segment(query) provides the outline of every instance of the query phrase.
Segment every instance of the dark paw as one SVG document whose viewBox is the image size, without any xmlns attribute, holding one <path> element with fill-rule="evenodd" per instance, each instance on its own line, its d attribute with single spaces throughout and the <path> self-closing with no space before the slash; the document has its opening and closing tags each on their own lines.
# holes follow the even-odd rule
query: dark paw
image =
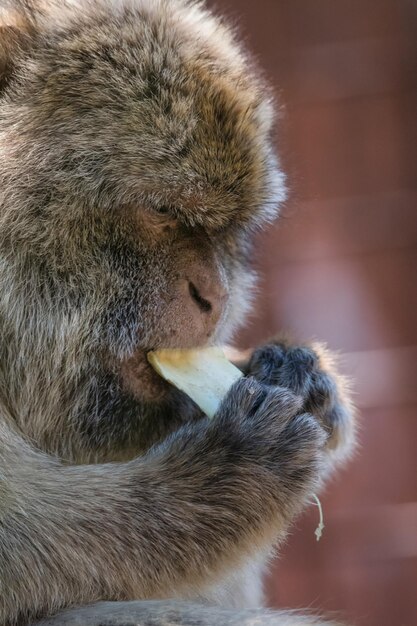
<svg viewBox="0 0 417 626">
<path fill-rule="evenodd" d="M 310 413 L 316 417 L 324 428 L 328 437 L 328 448 L 346 452 L 353 440 L 353 410 L 345 386 L 345 382 L 335 369 L 331 355 L 321 345 L 303 346 L 292 346 L 285 342 L 278 341 L 254 350 L 247 372 L 265 385 L 277 386 L 289 389 L 302 398 L 302 411 Z"/>
<path fill-rule="evenodd" d="M 292 499 L 291 491 L 309 493 L 320 478 L 326 436 L 318 421 L 312 415 L 302 412 L 303 399 L 287 388 L 266 385 L 257 381 L 251 376 L 239 381 L 233 386 L 220 407 L 216 420 L 223 433 L 230 433 L 242 456 L 247 461 L 263 467 L 280 479 L 279 486 L 281 495 Z"/>
</svg>

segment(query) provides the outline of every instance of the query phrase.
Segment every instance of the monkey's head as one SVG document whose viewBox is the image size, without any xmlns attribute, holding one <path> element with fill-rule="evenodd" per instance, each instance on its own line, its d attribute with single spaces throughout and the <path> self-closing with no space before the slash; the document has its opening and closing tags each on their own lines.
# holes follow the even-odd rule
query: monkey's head
<svg viewBox="0 0 417 626">
<path fill-rule="evenodd" d="M 228 28 L 199 5 L 185 0 L 70 0 L 63 2 L 9 3 L 0 32 L 0 239 L 1 266 L 0 309 L 3 339 L 8 345 L 7 362 L 22 382 L 26 370 L 39 371 L 38 383 L 52 384 L 54 376 L 62 380 L 84 380 L 81 371 L 117 371 L 124 387 L 137 398 L 152 397 L 158 384 L 145 365 L 145 352 L 154 348 L 199 346 L 226 340 L 247 312 L 253 275 L 250 267 L 252 234 L 274 216 L 285 189 L 271 145 L 272 108 L 269 94 L 251 61 L 242 51 Z"/>
</svg>

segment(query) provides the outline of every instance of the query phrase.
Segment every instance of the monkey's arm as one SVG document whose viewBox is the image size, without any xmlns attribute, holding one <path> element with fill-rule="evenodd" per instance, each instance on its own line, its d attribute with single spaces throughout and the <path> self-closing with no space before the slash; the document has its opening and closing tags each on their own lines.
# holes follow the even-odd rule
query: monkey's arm
<svg viewBox="0 0 417 626">
<path fill-rule="evenodd" d="M 294 515 L 299 512 L 316 486 L 322 469 L 322 452 L 325 436 L 315 419 L 308 415 L 298 415 L 300 402 L 290 391 L 267 388 L 254 380 L 243 379 L 232 388 L 215 419 L 185 426 L 160 446 L 151 450 L 145 457 L 125 464 L 66 466 L 34 450 L 3 424 L 0 428 L 0 564 L 0 623 L 13 623 L 15 619 L 27 620 L 53 613 L 62 608 L 105 599 L 123 599 L 199 595 L 214 580 L 252 554 L 268 547 L 284 532 Z"/>
<path fill-rule="evenodd" d="M 72 609 L 49 619 L 38 622 L 32 626 L 173 626 L 228 626 L 343 626 L 339 623 L 324 621 L 311 615 L 299 615 L 294 612 L 269 611 L 264 609 L 236 610 L 175 601 L 134 601 L 132 602 L 102 602 L 77 609 Z"/>
</svg>

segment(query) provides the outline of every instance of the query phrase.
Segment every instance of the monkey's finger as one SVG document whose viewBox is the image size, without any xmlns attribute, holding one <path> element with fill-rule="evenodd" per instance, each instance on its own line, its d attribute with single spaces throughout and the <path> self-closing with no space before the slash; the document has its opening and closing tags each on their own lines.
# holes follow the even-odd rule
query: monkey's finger
<svg viewBox="0 0 417 626">
<path fill-rule="evenodd" d="M 284 361 L 285 351 L 283 347 L 278 345 L 268 344 L 270 345 L 263 346 L 255 350 L 250 360 L 248 368 L 250 375 L 254 376 L 257 380 L 267 385 L 279 385 L 279 371 Z"/>
<path fill-rule="evenodd" d="M 282 366 L 278 373 L 278 383 L 282 386 L 290 388 L 293 392 L 307 399 L 311 390 L 312 379 L 314 371 L 317 366 L 318 360 L 317 356 L 313 350 L 307 347 L 295 347 L 287 350 L 285 354 Z"/>
<path fill-rule="evenodd" d="M 258 382 L 254 377 L 245 377 L 233 384 L 228 393 L 222 402 L 218 413 L 225 415 L 232 416 L 249 417 L 254 415 L 265 398 L 267 394 L 267 387 Z"/>
<path fill-rule="evenodd" d="M 258 408 L 255 418 L 260 426 L 268 423 L 273 425 L 274 433 L 275 438 L 285 427 L 288 422 L 301 412 L 304 402 L 302 397 L 295 394 L 289 389 L 281 387 L 270 388 L 265 398 Z"/>
</svg>

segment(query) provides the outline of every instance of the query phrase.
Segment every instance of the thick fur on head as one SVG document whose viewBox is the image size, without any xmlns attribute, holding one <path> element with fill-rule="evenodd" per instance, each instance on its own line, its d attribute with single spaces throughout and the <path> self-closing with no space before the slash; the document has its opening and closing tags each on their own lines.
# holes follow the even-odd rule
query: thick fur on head
<svg viewBox="0 0 417 626">
<path fill-rule="evenodd" d="M 183 346 L 225 341 L 247 311 L 252 274 L 247 265 L 252 231 L 273 216 L 286 191 L 269 141 L 273 111 L 263 84 L 227 28 L 194 1 L 142 0 L 115 3 L 108 0 L 78 0 L 73 2 L 39 3 L 23 14 L 13 9 L 3 15 L 3 30 L 12 32 L 14 37 L 3 44 L 12 46 L 19 37 L 25 43 L 7 51 L 7 68 L 14 64 L 13 76 L 8 73 L 0 110 L 0 244 L 2 252 L 2 284 L 0 306 L 7 353 L 1 358 L 8 370 L 2 374 L 10 411 L 25 420 L 28 405 L 32 405 L 28 435 L 46 440 L 73 458 L 73 450 L 63 451 L 51 432 L 63 429 L 57 419 L 71 419 L 98 406 L 97 394 L 104 394 L 100 404 L 113 412 L 116 396 L 123 413 L 137 413 L 134 403 L 153 399 L 155 380 L 144 365 L 144 351 L 162 346 Z M 203 318 L 188 295 L 190 282 L 215 310 Z M 72 394 L 71 415 L 62 415 L 62 393 Z M 38 406 L 33 407 L 34 387 L 48 389 L 45 400 L 37 393 Z M 122 383 L 118 366 L 129 359 L 124 378 Z M 38 431 L 34 412 L 43 414 Z M 45 341 L 49 343 L 47 362 L 43 359 Z M 26 27 L 18 38 L 16 28 Z M 221 306 L 216 301 L 225 293 Z"/>
<path fill-rule="evenodd" d="M 319 352 L 277 344 L 258 350 L 245 368 L 246 376 L 231 389 L 214 420 L 209 422 L 190 400 L 161 380 L 146 363 L 146 352 L 159 347 L 191 347 L 224 342 L 243 321 L 250 304 L 252 243 L 254 233 L 274 218 L 285 195 L 284 179 L 271 145 L 273 109 L 267 85 L 228 27 L 197 2 L 185 0 L 9 0 L 0 12 L 0 589 L 0 623 L 21 625 L 68 607 L 106 600 L 181 598 L 234 606 L 261 603 L 260 573 L 271 550 L 353 438 L 352 413 L 339 378 Z M 164 623 L 176 606 L 142 604 L 133 623 Z M 236 620 L 235 616 L 212 609 L 212 624 Z M 88 613 L 91 623 L 105 623 L 102 604 Z M 190 610 L 182 607 L 177 623 L 190 623 Z M 277 613 L 264 623 L 288 623 Z M 208 613 L 199 608 L 202 624 L 208 624 Z M 126 609 L 108 605 L 109 616 Z"/>
</svg>

